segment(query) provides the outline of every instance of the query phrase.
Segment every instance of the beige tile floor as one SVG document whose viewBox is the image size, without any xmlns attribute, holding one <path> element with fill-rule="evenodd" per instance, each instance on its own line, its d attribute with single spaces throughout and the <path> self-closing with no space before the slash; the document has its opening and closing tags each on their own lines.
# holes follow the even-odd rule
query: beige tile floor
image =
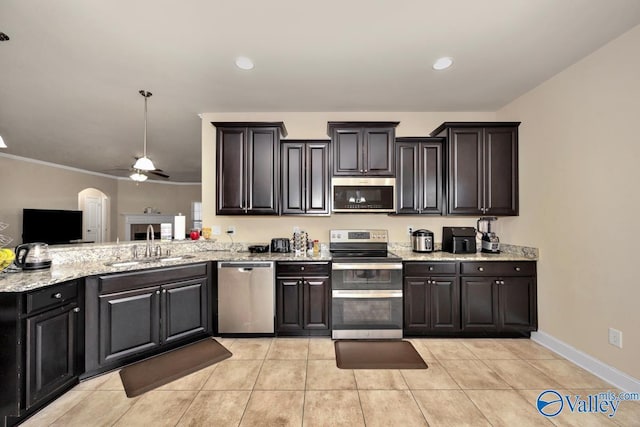
<svg viewBox="0 0 640 427">
<path fill-rule="evenodd" d="M 333 342 L 327 338 L 279 338 L 274 339 L 218 339 L 234 354 L 231 358 L 135 398 L 126 398 L 118 373 L 114 372 L 83 382 L 25 422 L 25 426 L 244 426 L 495 426 L 617 426 L 640 426 L 640 402 L 622 402 L 615 417 L 609 418 L 602 414 L 574 414 L 566 411 L 549 420 L 535 410 L 536 397 L 545 389 L 553 389 L 565 394 L 585 395 L 614 389 L 610 385 L 555 354 L 529 340 L 461 339 L 410 339 L 428 364 L 428 370 L 344 370 L 336 368 Z"/>
</svg>

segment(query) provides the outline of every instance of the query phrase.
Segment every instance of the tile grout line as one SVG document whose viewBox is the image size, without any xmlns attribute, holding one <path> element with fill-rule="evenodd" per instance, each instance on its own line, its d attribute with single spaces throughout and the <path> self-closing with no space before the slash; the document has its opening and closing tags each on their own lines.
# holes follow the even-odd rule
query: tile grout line
<svg viewBox="0 0 640 427">
<path fill-rule="evenodd" d="M 266 351 L 259 369 L 255 380 L 246 403 L 241 417 L 238 423 L 238 426 L 240 426 L 246 414 L 246 412 L 252 397 L 255 390 L 256 385 L 261 372 L 265 361 L 273 344 L 273 340 L 272 338 L 269 342 L 269 346 Z"/>
</svg>

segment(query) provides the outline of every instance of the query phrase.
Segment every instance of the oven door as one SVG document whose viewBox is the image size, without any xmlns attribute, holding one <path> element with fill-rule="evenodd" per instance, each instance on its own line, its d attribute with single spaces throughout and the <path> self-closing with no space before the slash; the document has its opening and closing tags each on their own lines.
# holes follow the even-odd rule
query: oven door
<svg viewBox="0 0 640 427">
<path fill-rule="evenodd" d="M 332 289 L 343 290 L 389 290 L 402 289 L 402 263 L 398 262 L 356 262 L 352 263 L 334 262 L 332 265 Z"/>
<path fill-rule="evenodd" d="M 402 290 L 332 290 L 332 339 L 392 339 L 402 338 L 403 317 L 402 302 Z"/>
</svg>

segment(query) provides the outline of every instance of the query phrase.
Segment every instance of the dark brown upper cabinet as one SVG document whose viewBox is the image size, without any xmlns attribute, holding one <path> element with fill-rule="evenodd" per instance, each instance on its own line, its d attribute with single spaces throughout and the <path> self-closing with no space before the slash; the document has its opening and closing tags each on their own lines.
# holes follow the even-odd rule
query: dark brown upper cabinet
<svg viewBox="0 0 640 427">
<path fill-rule="evenodd" d="M 304 141 L 292 140 L 286 141 L 281 142 L 281 214 L 286 215 L 329 215 L 329 197 L 330 193 L 329 180 L 330 168 L 329 141 L 325 140 Z"/>
<path fill-rule="evenodd" d="M 396 170 L 396 214 L 419 214 L 442 215 L 443 211 L 443 192 L 444 184 L 443 161 L 443 150 L 444 138 L 428 138 L 397 138 L 395 146 Z"/>
<path fill-rule="evenodd" d="M 216 164 L 217 182 L 216 215 L 277 215 L 279 211 L 279 169 L 280 137 L 285 137 L 287 133 L 283 122 L 211 122 L 217 129 Z"/>
<path fill-rule="evenodd" d="M 331 138 L 333 147 L 333 176 L 394 176 L 394 149 L 395 129 L 399 122 L 328 122 L 327 133 Z"/>
<path fill-rule="evenodd" d="M 518 127 L 521 122 L 445 122 L 431 133 L 431 136 L 445 136 L 447 140 L 448 174 L 447 179 L 447 210 L 449 215 L 518 215 Z"/>
</svg>

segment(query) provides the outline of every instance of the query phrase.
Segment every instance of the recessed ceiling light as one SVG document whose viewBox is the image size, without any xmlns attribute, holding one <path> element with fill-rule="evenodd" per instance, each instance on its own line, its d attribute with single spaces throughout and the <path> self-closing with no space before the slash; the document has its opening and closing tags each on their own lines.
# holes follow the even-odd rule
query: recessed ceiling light
<svg viewBox="0 0 640 427">
<path fill-rule="evenodd" d="M 443 57 L 436 60 L 433 65 L 433 69 L 438 70 L 443 70 L 448 68 L 452 65 L 453 61 L 453 59 L 449 57 Z"/>
<path fill-rule="evenodd" d="M 254 64 L 252 60 L 250 58 L 246 57 L 237 57 L 235 61 L 236 66 L 241 69 L 246 70 L 250 70 L 254 68 Z"/>
</svg>

